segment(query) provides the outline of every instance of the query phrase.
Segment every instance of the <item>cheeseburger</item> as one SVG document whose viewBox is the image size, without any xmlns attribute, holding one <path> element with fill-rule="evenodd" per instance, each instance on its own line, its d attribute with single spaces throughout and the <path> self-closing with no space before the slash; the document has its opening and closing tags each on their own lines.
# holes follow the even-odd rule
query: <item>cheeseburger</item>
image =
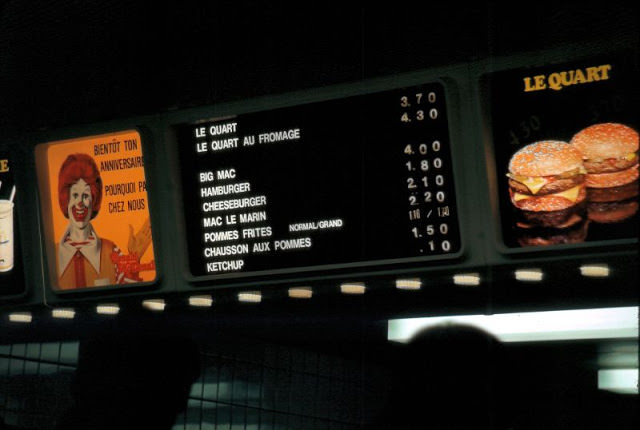
<svg viewBox="0 0 640 430">
<path fill-rule="evenodd" d="M 517 208 L 522 220 L 517 224 L 521 227 L 529 227 L 538 226 L 545 227 L 564 228 L 579 222 L 583 219 L 582 214 L 586 198 L 585 175 L 581 153 L 577 151 L 575 147 L 565 142 L 557 141 L 540 141 L 528 145 L 522 148 L 513 155 L 508 166 L 509 190 L 512 204 Z"/>
<path fill-rule="evenodd" d="M 617 222 L 630 217 L 637 211 L 638 179 L 639 175 L 638 166 L 638 133 L 633 129 L 625 125 L 614 123 L 601 123 L 586 128 L 577 133 L 571 140 L 571 144 L 581 152 L 587 173 L 585 181 L 588 194 L 588 207 L 589 217 L 594 221 L 604 223 Z"/>
</svg>

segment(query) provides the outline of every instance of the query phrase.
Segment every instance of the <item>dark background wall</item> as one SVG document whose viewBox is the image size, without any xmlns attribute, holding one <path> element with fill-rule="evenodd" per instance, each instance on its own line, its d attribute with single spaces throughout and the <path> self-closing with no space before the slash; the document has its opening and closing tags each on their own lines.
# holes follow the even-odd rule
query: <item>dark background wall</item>
<svg viewBox="0 0 640 430">
<path fill-rule="evenodd" d="M 0 11 L 0 126 L 5 130 L 51 128 L 216 103 L 364 79 L 495 56 L 548 49 L 578 42 L 605 46 L 612 41 L 638 41 L 638 7 L 624 2 L 539 2 L 521 5 L 496 2 L 429 2 L 417 9 L 408 4 L 389 4 L 372 8 L 311 2 L 299 7 L 256 1 L 226 1 L 204 2 L 187 1 L 149 2 L 117 1 L 42 1 L 25 0 L 3 2 Z"/>
</svg>

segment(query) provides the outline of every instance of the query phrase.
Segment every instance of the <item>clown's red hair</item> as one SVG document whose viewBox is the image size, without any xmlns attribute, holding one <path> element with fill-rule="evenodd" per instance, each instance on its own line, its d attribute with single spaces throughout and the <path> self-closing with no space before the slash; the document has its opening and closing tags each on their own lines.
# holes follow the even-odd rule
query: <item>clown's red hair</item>
<svg viewBox="0 0 640 430">
<path fill-rule="evenodd" d="M 58 196 L 60 208 L 67 219 L 68 218 L 69 188 L 80 179 L 83 179 L 89 186 L 91 190 L 92 200 L 92 219 L 96 216 L 100 208 L 102 196 L 102 182 L 99 170 L 95 162 L 91 156 L 81 153 L 77 153 L 68 156 L 61 166 L 58 179 Z"/>
</svg>

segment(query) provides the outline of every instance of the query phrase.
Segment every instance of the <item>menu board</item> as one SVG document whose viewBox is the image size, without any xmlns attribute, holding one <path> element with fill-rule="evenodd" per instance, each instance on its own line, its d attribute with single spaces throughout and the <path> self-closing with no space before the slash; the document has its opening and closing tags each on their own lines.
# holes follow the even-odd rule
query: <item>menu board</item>
<svg viewBox="0 0 640 430">
<path fill-rule="evenodd" d="M 154 281 L 156 277 L 156 271 L 141 137 L 137 129 L 40 144 L 36 148 L 36 164 L 38 175 L 48 264 L 52 288 L 57 291 L 74 291 L 92 288 L 116 287 L 125 288 L 131 284 Z"/>
<path fill-rule="evenodd" d="M 565 63 L 497 72 L 487 76 L 487 103 L 490 113 L 497 182 L 502 236 L 505 245 L 510 248 L 539 247 L 638 238 L 638 100 L 637 67 L 632 56 L 612 56 Z"/>
<path fill-rule="evenodd" d="M 390 264 L 408 261 L 448 259 L 461 250 L 461 244 L 444 86 L 437 82 L 418 86 L 236 115 L 176 125 L 177 141 L 180 160 L 186 239 L 190 272 L 195 277 L 231 277 L 270 273 L 283 273 Z"/>
<path fill-rule="evenodd" d="M 16 203 L 21 197 L 21 193 L 17 190 L 13 174 L 16 167 L 15 161 L 8 152 L 0 150 L 0 296 L 14 295 L 23 292 L 24 288 L 23 269 L 21 251 L 21 242 L 18 225 L 19 220 L 16 212 Z"/>
</svg>

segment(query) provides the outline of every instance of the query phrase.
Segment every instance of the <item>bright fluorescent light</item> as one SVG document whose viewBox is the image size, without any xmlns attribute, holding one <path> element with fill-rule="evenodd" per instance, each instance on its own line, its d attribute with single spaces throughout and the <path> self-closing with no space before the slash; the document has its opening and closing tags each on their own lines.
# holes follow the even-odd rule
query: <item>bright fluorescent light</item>
<svg viewBox="0 0 640 430">
<path fill-rule="evenodd" d="M 593 264 L 591 265 L 582 265 L 580 268 L 581 274 L 586 277 L 608 277 L 610 273 L 609 265 L 605 264 Z"/>
<path fill-rule="evenodd" d="M 341 284 L 340 288 L 342 293 L 345 294 L 364 294 L 366 289 L 365 284 L 363 283 L 343 283 L 345 284 Z"/>
<path fill-rule="evenodd" d="M 118 305 L 116 304 L 104 304 L 100 305 L 97 305 L 96 310 L 97 314 L 111 315 L 115 315 L 119 313 L 120 309 Z"/>
<path fill-rule="evenodd" d="M 73 319 L 75 316 L 75 312 L 73 309 L 67 308 L 60 308 L 58 309 L 53 309 L 52 311 L 52 315 L 54 318 L 67 319 Z"/>
<path fill-rule="evenodd" d="M 197 296 L 193 296 L 189 297 L 189 302 L 190 306 L 199 307 L 211 307 L 213 303 L 213 298 L 209 295 L 201 295 Z"/>
<path fill-rule="evenodd" d="M 406 290 L 419 290 L 421 287 L 422 283 L 420 279 L 416 278 L 414 279 L 397 279 L 396 282 L 396 287 L 397 289 Z"/>
<path fill-rule="evenodd" d="M 491 333 L 503 342 L 516 342 L 589 339 L 638 338 L 638 307 L 622 307 L 620 308 L 607 308 L 520 313 L 485 315 L 467 315 L 402 319 L 390 320 L 388 324 L 388 340 L 406 342 L 416 333 L 424 328 L 453 322 L 462 324 L 473 325 Z"/>
<path fill-rule="evenodd" d="M 155 311 L 163 311 L 165 308 L 165 301 L 162 299 L 149 299 L 143 301 L 143 307 L 150 310 Z"/>
<path fill-rule="evenodd" d="M 625 394 L 638 394 L 638 368 L 633 368 L 629 369 L 606 369 L 598 370 L 598 389 Z"/>
<path fill-rule="evenodd" d="M 29 312 L 17 312 L 9 314 L 9 320 L 12 322 L 28 323 L 32 322 L 32 314 Z"/>
<path fill-rule="evenodd" d="M 541 269 L 535 268 L 531 268 L 527 269 L 519 269 L 515 271 L 515 276 L 516 280 L 528 282 L 535 282 L 542 281 L 543 277 L 543 273 Z"/>
<path fill-rule="evenodd" d="M 466 274 L 457 274 L 453 276 L 453 280 L 454 284 L 464 286 L 478 286 L 480 283 L 480 275 L 477 273 L 470 273 Z"/>
<path fill-rule="evenodd" d="M 307 299 L 312 297 L 313 293 L 312 288 L 310 287 L 293 287 L 288 289 L 288 293 L 289 297 L 294 298 L 302 298 Z"/>
<path fill-rule="evenodd" d="M 253 291 L 251 292 L 242 292 L 238 294 L 238 299 L 240 302 L 253 303 L 257 303 L 261 302 L 262 298 L 261 292 L 257 291 Z"/>
</svg>

